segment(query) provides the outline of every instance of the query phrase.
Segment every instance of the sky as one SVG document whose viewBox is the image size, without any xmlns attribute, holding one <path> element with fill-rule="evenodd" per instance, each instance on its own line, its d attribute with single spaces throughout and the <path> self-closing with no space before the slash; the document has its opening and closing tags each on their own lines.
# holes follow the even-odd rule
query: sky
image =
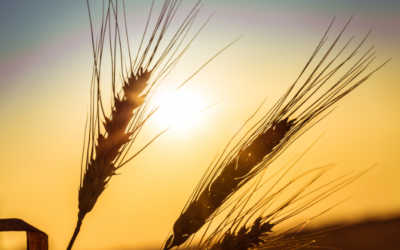
<svg viewBox="0 0 400 250">
<path fill-rule="evenodd" d="M 338 103 L 334 111 L 293 144 L 271 168 L 277 168 L 305 150 L 322 135 L 316 144 L 308 151 L 299 164 L 306 169 L 337 162 L 327 180 L 353 170 L 359 173 L 375 165 L 368 173 L 315 208 L 305 211 L 288 224 L 304 221 L 321 211 L 349 197 L 346 201 L 312 222 L 313 226 L 364 220 L 370 218 L 383 219 L 400 215 L 400 158 L 400 133 L 398 129 L 400 118 L 400 1 L 320 1 L 204 0 L 201 11 L 193 27 L 193 35 L 215 10 L 215 13 L 166 80 L 167 92 L 182 83 L 218 52 L 237 38 L 243 35 L 238 41 L 214 59 L 176 93 L 172 95 L 149 121 L 141 132 L 132 154 L 170 125 L 175 125 L 119 171 L 120 175 L 114 177 L 94 208 L 86 217 L 74 249 L 146 249 L 161 245 L 204 171 L 238 129 L 266 98 L 266 102 L 257 117 L 261 117 L 296 79 L 335 16 L 328 42 L 332 42 L 349 19 L 353 17 L 342 38 L 341 45 L 353 36 L 352 49 L 372 30 L 361 51 L 365 51 L 374 44 L 377 58 L 368 70 L 373 70 L 392 57 L 391 61 L 347 97 Z M 79 178 L 84 128 L 90 99 L 90 88 L 93 60 L 90 26 L 86 2 L 82 0 L 60 1 L 2 0 L 0 4 L 0 150 L 1 157 L 0 176 L 0 218 L 21 218 L 49 235 L 50 250 L 65 249 L 74 229 L 77 216 Z M 137 50 L 150 7 L 150 1 L 127 1 L 125 1 L 130 46 Z M 0 234 L 0 249 L 23 249 L 24 237 L 22 233 L 4 233 Z M 102 9 L 102 1 L 90 1 L 95 37 L 98 32 Z M 183 2 L 170 30 L 175 29 L 196 2 L 188 0 Z M 216 102 L 220 103 L 198 114 L 192 114 Z M 158 12 L 163 1 L 155 1 L 154 13 Z M 106 61 L 104 79 L 109 76 Z"/>
</svg>

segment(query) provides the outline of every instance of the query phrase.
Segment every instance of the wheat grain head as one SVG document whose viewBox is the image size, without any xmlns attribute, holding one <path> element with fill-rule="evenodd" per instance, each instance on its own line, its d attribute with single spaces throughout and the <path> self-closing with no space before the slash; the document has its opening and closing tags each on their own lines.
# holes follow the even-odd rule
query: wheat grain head
<svg viewBox="0 0 400 250">
<path fill-rule="evenodd" d="M 100 37 L 95 44 L 93 37 L 93 28 L 91 23 L 94 64 L 91 92 L 91 103 L 89 117 L 85 134 L 84 148 L 82 158 L 81 180 L 79 189 L 78 204 L 79 211 L 77 225 L 67 249 L 71 249 L 78 234 L 84 218 L 94 207 L 98 199 L 109 183 L 112 177 L 116 175 L 116 171 L 132 159 L 135 155 L 126 160 L 127 153 L 144 124 L 158 108 L 150 106 L 151 100 L 162 88 L 162 80 L 173 68 L 201 29 L 195 34 L 191 41 L 186 42 L 184 49 L 180 48 L 199 11 L 198 5 L 200 0 L 192 9 L 165 47 L 161 46 L 164 36 L 179 6 L 179 2 L 175 0 L 166 0 L 163 6 L 147 45 L 141 50 L 147 29 L 146 28 L 136 57 L 133 61 L 130 52 L 128 35 L 126 30 L 126 34 L 129 53 L 129 67 L 124 66 L 118 17 L 118 1 L 108 1 L 108 6 L 103 16 L 100 32 Z M 100 78 L 103 50 L 107 38 L 106 34 L 109 35 L 112 74 L 111 85 L 112 94 L 111 115 L 106 115 L 100 88 Z M 120 73 L 123 79 L 122 87 L 117 89 L 117 67 L 118 49 L 121 60 L 120 65 Z M 88 1 L 87 0 L 90 20 L 92 20 Z M 160 56 L 155 55 L 163 48 Z M 110 29 L 114 25 L 114 32 Z M 148 25 L 151 15 L 151 10 L 149 16 Z"/>
</svg>

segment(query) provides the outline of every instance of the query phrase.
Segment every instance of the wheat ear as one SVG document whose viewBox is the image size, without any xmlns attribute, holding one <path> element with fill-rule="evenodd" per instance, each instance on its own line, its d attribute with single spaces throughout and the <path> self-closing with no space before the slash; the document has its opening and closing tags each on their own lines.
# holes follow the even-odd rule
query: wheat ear
<svg viewBox="0 0 400 250">
<path fill-rule="evenodd" d="M 377 70 L 382 66 L 359 79 L 360 75 L 374 59 L 370 49 L 343 74 L 338 81 L 330 82 L 331 77 L 348 62 L 352 59 L 367 37 L 358 45 L 354 51 L 336 66 L 332 66 L 339 56 L 352 40 L 347 43 L 333 59 L 323 66 L 348 24 L 344 28 L 307 79 L 299 86 L 298 81 L 326 41 L 326 36 L 331 26 L 327 30 L 309 61 L 296 81 L 258 124 L 258 126 L 250 136 L 246 136 L 226 155 L 224 160 L 219 159 L 206 175 L 201 180 L 173 227 L 173 234 L 169 236 L 164 245 L 164 250 L 167 250 L 184 243 L 216 215 L 221 206 L 245 184 L 262 171 L 294 141 L 314 124 L 318 122 L 318 118 L 330 107 L 365 81 Z M 321 90 L 321 87 L 328 85 L 328 90 Z"/>
<path fill-rule="evenodd" d="M 132 133 L 125 133 L 134 115 L 133 111 L 143 104 L 145 96 L 139 96 L 144 90 L 152 72 L 142 72 L 137 76 L 133 74 L 123 86 L 124 92 L 122 98 L 114 98 L 114 107 L 110 118 L 106 118 L 104 123 L 105 133 L 98 135 L 94 158 L 90 160 L 83 177 L 82 185 L 80 186 L 78 199 L 79 203 L 78 208 L 79 208 L 77 228 L 80 228 L 85 215 L 91 211 L 96 203 L 99 197 L 105 189 L 112 176 L 116 174 L 116 167 L 113 163 L 121 152 L 121 150 L 130 140 Z M 75 238 L 79 231 L 74 234 Z M 70 248 L 74 242 L 72 240 Z"/>
<path fill-rule="evenodd" d="M 263 217 L 258 217 L 251 226 L 247 227 L 246 225 L 242 226 L 237 232 L 233 232 L 227 231 L 220 242 L 218 242 L 211 247 L 210 250 L 226 250 L 230 249 L 241 250 L 245 250 L 253 248 L 254 246 L 258 246 L 264 243 L 262 236 L 272 232 L 271 228 L 275 225 L 270 224 L 267 222 L 262 222 Z"/>
<path fill-rule="evenodd" d="M 86 171 L 84 174 L 82 184 L 79 191 L 79 216 L 83 218 L 85 214 L 91 211 L 101 193 L 103 192 L 111 176 L 115 175 L 116 168 L 113 163 L 120 153 L 123 146 L 128 143 L 133 132 L 126 133 L 128 126 L 134 115 L 133 111 L 143 104 L 145 96 L 141 94 L 145 89 L 150 76 L 152 72 L 146 72 L 140 71 L 138 75 L 131 75 L 124 84 L 123 89 L 123 94 L 122 98 L 115 97 L 114 102 L 114 106 L 110 118 L 105 118 L 104 126 L 105 130 L 104 134 L 98 134 L 97 143 L 94 158 L 90 160 Z"/>
<path fill-rule="evenodd" d="M 129 50 L 130 64 L 128 69 L 124 68 L 118 20 L 118 2 L 109 1 L 108 8 L 103 16 L 99 40 L 95 45 L 92 32 L 92 39 L 94 58 L 94 66 L 91 93 L 91 106 L 87 127 L 86 140 L 82 158 L 82 172 L 78 198 L 79 208 L 77 225 L 67 249 L 71 249 L 80 230 L 84 217 L 92 210 L 100 196 L 107 186 L 117 170 L 131 160 L 135 155 L 126 160 L 127 153 L 146 120 L 156 111 L 156 107 L 150 108 L 149 104 L 151 99 L 160 91 L 162 79 L 171 71 L 201 29 L 196 34 L 183 50 L 178 51 L 198 13 L 198 2 L 194 7 L 183 22 L 158 59 L 154 56 L 162 46 L 160 44 L 169 25 L 179 5 L 177 1 L 166 0 L 157 21 L 148 43 L 143 52 L 140 52 L 142 43 L 136 57 L 132 62 Z M 112 63 L 112 77 L 111 81 L 112 91 L 111 114 L 105 115 L 100 88 L 100 76 L 103 47 L 106 40 L 107 27 L 109 33 Z M 124 80 L 120 89 L 117 88 L 116 74 L 117 53 L 119 47 L 121 61 L 121 75 Z M 111 30 L 111 24 L 114 15 L 114 35 Z M 143 42 L 147 30 L 146 26 L 142 41 Z M 91 21 L 89 2 L 88 4 L 89 16 Z M 110 37 L 114 36 L 114 44 Z M 129 41 L 127 37 L 128 49 L 129 49 Z M 148 144 L 139 151 L 140 153 Z M 126 75 L 122 69 L 126 69 Z M 149 20 L 151 15 L 150 11 Z"/>
<path fill-rule="evenodd" d="M 289 171 L 293 169 L 294 163 L 288 170 L 284 172 L 266 193 L 248 209 L 249 200 L 254 196 L 254 193 L 262 191 L 261 187 L 270 181 L 270 179 L 260 184 L 261 177 L 259 177 L 247 191 L 237 199 L 236 203 L 212 234 L 207 238 L 203 244 L 199 243 L 198 249 L 203 250 L 207 249 L 212 250 L 224 250 L 235 249 L 239 250 L 273 248 L 277 246 L 284 247 L 290 247 L 308 245 L 314 243 L 315 237 L 310 237 L 304 236 L 294 239 L 289 240 L 284 237 L 286 233 L 306 224 L 310 221 L 330 210 L 337 205 L 331 207 L 309 219 L 306 223 L 302 223 L 282 231 L 274 232 L 273 228 L 277 225 L 293 217 L 320 202 L 364 175 L 368 170 L 362 172 L 354 175 L 346 174 L 338 178 L 310 190 L 317 180 L 327 173 L 335 165 L 333 164 L 310 170 L 294 178 L 282 187 L 277 187 L 283 176 L 288 175 Z M 304 186 L 295 190 L 294 194 L 288 194 L 286 190 L 290 187 L 303 179 L 307 178 L 312 175 Z M 290 198 L 276 205 L 276 200 L 285 192 Z"/>
</svg>

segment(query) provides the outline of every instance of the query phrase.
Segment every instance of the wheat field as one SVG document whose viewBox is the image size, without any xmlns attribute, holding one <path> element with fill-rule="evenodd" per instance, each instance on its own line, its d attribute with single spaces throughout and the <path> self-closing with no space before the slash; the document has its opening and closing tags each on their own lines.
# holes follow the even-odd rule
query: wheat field
<svg viewBox="0 0 400 250">
<path fill-rule="evenodd" d="M 400 136 L 397 127 L 400 115 L 399 35 L 397 28 L 400 24 L 398 2 L 359 4 L 355 1 L 330 3 L 290 2 L 273 3 L 254 1 L 204 1 L 187 35 L 188 42 L 207 20 L 211 18 L 164 80 L 165 87 L 149 103 L 155 106 L 162 105 L 139 131 L 132 148 L 126 150 L 128 159 L 164 130 L 172 126 L 139 154 L 117 171 L 108 171 L 103 179 L 112 178 L 104 192 L 99 186 L 97 204 L 88 209 L 78 203 L 83 203 L 84 198 L 78 198 L 78 190 L 85 190 L 85 177 L 79 178 L 85 124 L 92 104 L 90 100 L 93 59 L 92 41 L 86 1 L 59 3 L 44 0 L 33 3 L 29 1 L 1 2 L 0 75 L 1 154 L 3 161 L 0 170 L 0 218 L 20 218 L 49 234 L 49 249 L 66 249 L 75 227 L 79 208 L 88 212 L 73 249 L 145 249 L 172 248 L 168 241 L 163 245 L 186 203 L 209 165 L 220 156 L 229 140 L 265 100 L 259 111 L 243 129 L 240 137 L 265 115 L 298 77 L 336 14 L 326 44 L 334 41 L 350 18 L 354 16 L 333 51 L 337 53 L 354 34 L 347 57 L 372 29 L 357 56 L 361 57 L 373 44 L 378 58 L 366 69 L 366 75 L 388 60 L 393 59 L 332 108 L 337 108 L 288 147 L 267 169 L 272 173 L 301 156 L 291 177 L 325 166 L 336 165 L 318 180 L 317 187 L 353 170 L 353 176 L 375 166 L 355 182 L 278 226 L 274 231 L 285 230 L 314 218 L 304 226 L 308 229 L 345 222 L 353 223 L 370 218 L 385 219 L 398 215 L 400 204 L 398 189 Z M 130 48 L 126 46 L 122 1 L 118 2 L 124 56 L 118 60 L 131 63 L 136 55 L 151 6 L 151 2 L 125 1 L 126 17 Z M 103 63 L 101 87 L 106 116 L 111 117 L 111 60 L 107 33 Z M 197 1 L 183 1 L 166 32 L 165 42 L 171 38 Z M 0 249 L 24 249 L 25 237 L 24 233 L 0 232 Z M 99 41 L 103 4 L 90 0 L 94 44 Z M 144 47 L 158 16 L 164 1 L 155 1 Z M 128 78 L 130 69 L 116 69 L 116 83 Z M 348 200 L 314 219 L 317 214 L 352 196 Z M 209 62 L 214 56 L 239 37 L 237 41 Z M 138 77 L 145 75 L 139 68 L 134 74 Z M 294 193 L 303 186 L 292 186 Z M 162 50 L 155 54 L 155 60 L 159 59 Z M 206 243 L 219 238 L 204 238 Z M 211 181 L 201 184 L 206 186 L 215 183 Z M 129 48 L 134 58 L 128 57 Z M 307 244 L 311 239 L 307 239 L 300 244 Z M 221 245 L 210 249 L 223 249 Z M 136 96 L 143 90 L 135 90 Z M 205 65 L 195 76 L 191 76 Z M 179 90 L 172 92 L 183 83 Z"/>
</svg>

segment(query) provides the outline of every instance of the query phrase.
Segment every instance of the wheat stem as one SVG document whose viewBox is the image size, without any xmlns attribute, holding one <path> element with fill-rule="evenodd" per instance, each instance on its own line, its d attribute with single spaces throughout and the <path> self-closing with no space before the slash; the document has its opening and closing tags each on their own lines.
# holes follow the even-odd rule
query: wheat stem
<svg viewBox="0 0 400 250">
<path fill-rule="evenodd" d="M 72 237 L 67 248 L 67 250 L 71 250 L 74 243 L 80 231 L 80 230 L 84 216 L 82 218 L 81 215 L 78 215 L 78 219 L 77 224 Z"/>
</svg>

